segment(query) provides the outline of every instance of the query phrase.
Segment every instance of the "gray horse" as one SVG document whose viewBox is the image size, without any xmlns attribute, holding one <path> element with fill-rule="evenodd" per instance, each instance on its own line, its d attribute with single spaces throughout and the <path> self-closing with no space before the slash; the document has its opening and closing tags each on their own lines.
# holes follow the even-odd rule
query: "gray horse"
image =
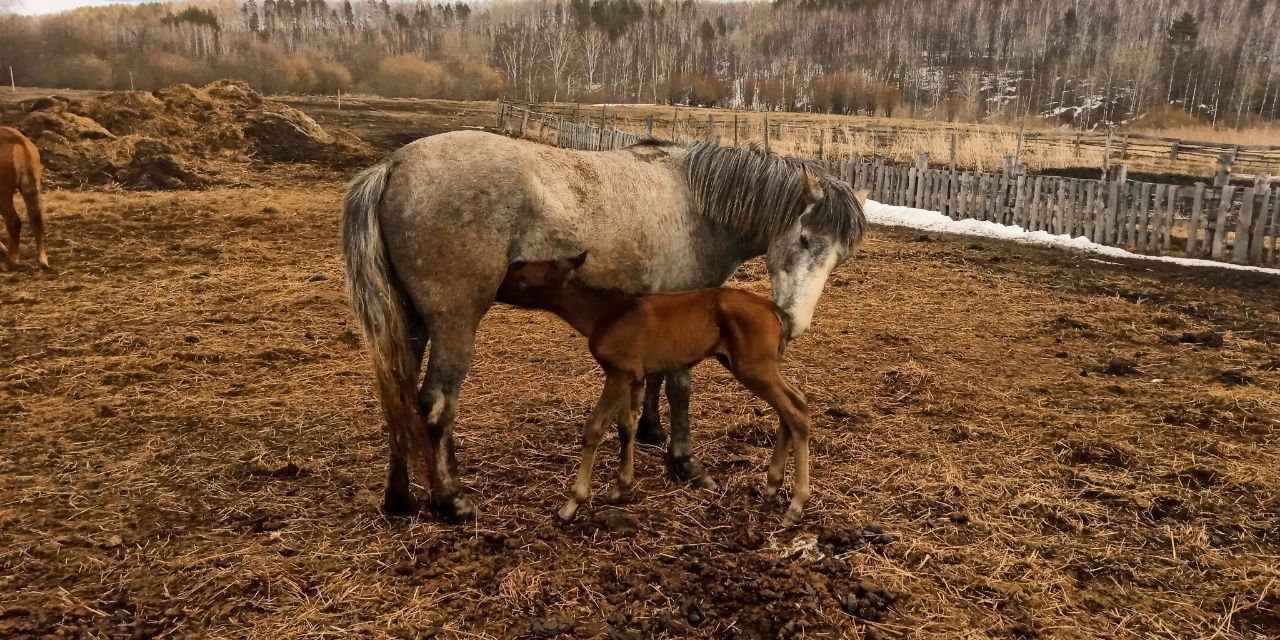
<svg viewBox="0 0 1280 640">
<path fill-rule="evenodd" d="M 618 151 L 586 152 L 560 149 L 481 132 L 465 131 L 427 137 L 405 146 L 385 162 L 364 171 L 351 183 L 346 197 L 342 236 L 351 302 L 372 353 L 380 399 L 389 426 L 391 449 L 383 508 L 391 514 L 414 511 L 406 461 L 424 461 L 431 485 L 433 511 L 445 518 L 470 517 L 475 512 L 458 483 L 452 431 L 460 388 L 472 362 L 475 334 L 512 262 L 556 259 L 590 250 L 593 260 L 579 277 L 589 285 L 640 293 L 687 290 L 722 285 L 744 261 L 765 254 L 776 302 L 793 338 L 805 331 L 829 274 L 855 251 L 864 231 L 863 195 L 817 168 L 758 149 L 735 149 L 704 142 L 687 148 L 651 140 Z M 665 374 L 672 423 L 666 461 L 672 474 L 711 489 L 714 485 L 691 455 L 688 433 L 689 370 Z M 664 376 L 649 378 L 640 441 L 662 442 L 657 398 Z M 420 366 L 429 344 L 426 378 L 418 389 Z"/>
</svg>

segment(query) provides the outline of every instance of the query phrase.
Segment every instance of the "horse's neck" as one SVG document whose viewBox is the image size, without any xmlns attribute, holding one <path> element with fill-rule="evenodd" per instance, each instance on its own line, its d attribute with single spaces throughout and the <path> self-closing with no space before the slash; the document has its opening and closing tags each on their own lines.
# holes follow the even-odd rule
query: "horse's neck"
<svg viewBox="0 0 1280 640">
<path fill-rule="evenodd" d="M 601 323 L 617 317 L 632 307 L 636 297 L 613 291 L 608 291 L 587 286 L 577 282 L 567 284 L 560 289 L 549 309 L 567 322 L 581 334 L 590 338 Z"/>
</svg>

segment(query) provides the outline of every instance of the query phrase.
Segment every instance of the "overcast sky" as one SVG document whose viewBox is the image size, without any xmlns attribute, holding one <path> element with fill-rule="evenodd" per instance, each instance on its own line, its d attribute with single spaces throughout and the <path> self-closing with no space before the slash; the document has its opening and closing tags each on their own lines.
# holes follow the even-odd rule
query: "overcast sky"
<svg viewBox="0 0 1280 640">
<path fill-rule="evenodd" d="M 103 6 L 113 4 L 137 4 L 146 0 L 18 0 L 17 12 L 25 14 L 39 14 L 54 13 L 78 7 L 93 6 Z"/>
</svg>

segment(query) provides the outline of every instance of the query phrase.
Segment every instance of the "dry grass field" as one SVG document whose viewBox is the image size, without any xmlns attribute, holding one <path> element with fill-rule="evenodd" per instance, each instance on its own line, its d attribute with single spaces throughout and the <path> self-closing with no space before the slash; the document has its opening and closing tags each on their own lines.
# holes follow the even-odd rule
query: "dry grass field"
<svg viewBox="0 0 1280 640">
<path fill-rule="evenodd" d="M 483 324 L 457 422 L 460 471 L 481 514 L 462 525 L 379 514 L 386 442 L 366 359 L 343 294 L 337 216 L 345 173 L 285 165 L 255 171 L 250 184 L 193 191 L 56 190 L 48 195 L 53 273 L 37 272 L 30 262 L 0 278 L 0 638 L 473 638 L 1270 638 L 1280 631 L 1280 278 L 1256 274 L 1115 261 L 990 241 L 875 228 L 858 256 L 833 274 L 810 332 L 788 348 L 787 374 L 809 395 L 814 421 L 814 501 L 800 526 L 781 528 L 782 508 L 759 498 L 776 418 L 712 362 L 695 370 L 692 428 L 697 453 L 720 483 L 719 493 L 700 492 L 663 478 L 661 450 L 645 447 L 637 459 L 637 501 L 606 505 L 602 485 L 575 522 L 562 526 L 553 518 L 576 464 L 579 428 L 602 382 L 581 338 L 550 316 L 495 306 Z M 406 134 L 492 124 L 492 112 L 441 102 L 435 112 L 312 108 L 316 119 L 386 145 Z M 762 265 L 750 262 L 731 284 L 761 293 L 769 289 Z M 607 477 L 615 460 L 605 454 L 596 477 Z"/>
</svg>

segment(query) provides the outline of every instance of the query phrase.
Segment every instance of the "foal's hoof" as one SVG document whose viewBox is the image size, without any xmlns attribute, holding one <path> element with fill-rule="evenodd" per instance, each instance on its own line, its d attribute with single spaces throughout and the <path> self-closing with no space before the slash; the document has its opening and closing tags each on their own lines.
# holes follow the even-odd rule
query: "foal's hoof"
<svg viewBox="0 0 1280 640">
<path fill-rule="evenodd" d="M 803 519 L 803 512 L 793 507 L 788 510 L 782 521 L 783 526 L 789 527 L 797 525 Z"/>
<path fill-rule="evenodd" d="M 405 493 L 393 493 L 389 492 L 384 494 L 384 499 L 382 505 L 382 510 L 386 515 L 398 517 L 410 516 L 417 512 L 418 506 L 412 495 Z"/>
<path fill-rule="evenodd" d="M 707 473 L 703 465 L 693 458 L 678 460 L 668 455 L 667 460 L 667 470 L 669 475 L 675 479 L 691 483 L 696 488 L 713 492 L 718 490 L 718 485 Z"/>
<path fill-rule="evenodd" d="M 563 522 L 568 522 L 572 521 L 578 508 L 577 502 L 573 500 L 568 500 L 557 513 L 557 517 Z"/>
<path fill-rule="evenodd" d="M 766 503 L 772 504 L 776 501 L 780 491 L 780 487 L 766 485 L 763 491 L 763 498 Z"/>
<path fill-rule="evenodd" d="M 452 522 L 474 519 L 477 513 L 475 507 L 464 497 L 459 496 L 451 498 L 433 499 L 430 510 L 438 517 L 444 520 Z"/>
</svg>

